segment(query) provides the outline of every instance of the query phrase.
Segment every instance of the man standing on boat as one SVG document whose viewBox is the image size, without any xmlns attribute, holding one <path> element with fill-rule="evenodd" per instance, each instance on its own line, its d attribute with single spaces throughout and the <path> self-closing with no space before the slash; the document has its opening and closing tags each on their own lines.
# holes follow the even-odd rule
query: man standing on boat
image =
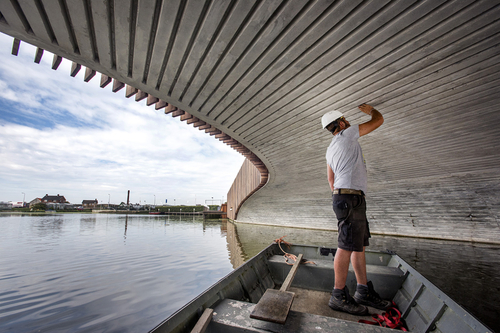
<svg viewBox="0 0 500 333">
<path fill-rule="evenodd" d="M 326 153 L 328 181 L 332 191 L 333 203 L 333 209 L 338 220 L 338 248 L 334 258 L 335 285 L 329 305 L 332 309 L 359 315 L 364 315 L 368 313 L 367 305 L 384 310 L 391 305 L 390 301 L 382 300 L 374 290 L 371 281 L 367 281 L 365 252 L 365 247 L 369 245 L 370 234 L 366 214 L 365 194 L 367 186 L 367 172 L 361 148 L 358 142 L 359 137 L 366 135 L 381 126 L 384 121 L 383 116 L 369 104 L 361 104 L 358 109 L 372 117 L 370 121 L 357 125 L 350 125 L 341 112 L 335 110 L 327 113 L 322 117 L 322 126 L 334 135 Z M 350 295 L 346 283 L 347 276 L 350 262 L 352 263 L 357 281 L 357 288 L 353 299 Z"/>
</svg>

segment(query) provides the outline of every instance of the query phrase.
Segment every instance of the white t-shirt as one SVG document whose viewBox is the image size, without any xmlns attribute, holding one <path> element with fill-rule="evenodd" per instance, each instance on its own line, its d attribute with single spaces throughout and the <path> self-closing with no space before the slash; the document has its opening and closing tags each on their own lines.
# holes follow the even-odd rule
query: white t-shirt
<svg viewBox="0 0 500 333">
<path fill-rule="evenodd" d="M 326 152 L 326 159 L 334 174 L 334 189 L 343 188 L 348 189 L 361 190 L 366 193 L 367 187 L 367 174 L 366 167 L 361 148 L 358 142 L 359 137 L 359 125 L 353 125 L 348 128 L 340 132 L 334 136 Z"/>
</svg>

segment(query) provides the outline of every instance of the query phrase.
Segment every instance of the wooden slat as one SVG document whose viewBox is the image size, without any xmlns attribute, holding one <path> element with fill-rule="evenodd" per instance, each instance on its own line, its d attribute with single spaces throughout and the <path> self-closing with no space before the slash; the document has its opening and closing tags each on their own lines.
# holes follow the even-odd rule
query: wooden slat
<svg viewBox="0 0 500 333">
<path fill-rule="evenodd" d="M 287 291 L 291 285 L 296 274 L 298 268 L 301 263 L 303 256 L 303 254 L 299 254 L 291 269 L 281 287 L 280 286 L 280 291 Z"/>
<path fill-rule="evenodd" d="M 96 71 L 92 69 L 87 67 L 85 71 L 84 80 L 85 82 L 89 82 L 96 74 Z"/>
<path fill-rule="evenodd" d="M 146 105 L 149 106 L 153 104 L 156 104 L 159 100 L 158 98 L 152 95 L 148 94 L 147 101 L 146 100 Z"/>
<path fill-rule="evenodd" d="M 182 110 L 178 109 L 172 112 L 172 117 L 178 117 L 183 115 L 186 113 Z"/>
<path fill-rule="evenodd" d="M 175 111 L 177 111 L 177 107 L 174 106 L 170 104 L 168 104 L 165 108 L 164 113 L 167 114 L 171 113 Z"/>
<path fill-rule="evenodd" d="M 198 321 L 195 326 L 191 331 L 191 333 L 201 333 L 205 332 L 206 329 L 212 318 L 213 314 L 213 309 L 210 308 L 206 308 Z"/>
<path fill-rule="evenodd" d="M 155 109 L 158 110 L 162 108 L 165 108 L 168 104 L 168 103 L 162 100 L 159 100 L 155 105 Z"/>
<path fill-rule="evenodd" d="M 81 65 L 75 62 L 72 62 L 71 70 L 70 72 L 70 76 L 75 77 L 79 72 L 81 68 Z"/>
<path fill-rule="evenodd" d="M 211 126 L 210 124 L 206 124 L 201 126 L 200 125 L 199 130 L 205 130 L 210 128 Z"/>
<path fill-rule="evenodd" d="M 193 123 L 193 127 L 199 127 L 206 124 L 204 121 L 199 120 Z"/>
<path fill-rule="evenodd" d="M 212 136 L 223 133 L 221 131 L 216 129 L 216 130 L 210 132 L 208 133 Z"/>
<path fill-rule="evenodd" d="M 111 84 L 112 78 L 104 74 L 101 74 L 100 85 L 101 89 L 102 88 L 106 87 L 110 82 Z"/>
<path fill-rule="evenodd" d="M 20 40 L 15 38 L 13 41 L 13 44 L 11 54 L 17 56 L 19 51 L 20 44 Z"/>
<path fill-rule="evenodd" d="M 141 90 L 138 90 L 138 91 L 135 96 L 135 101 L 137 102 L 142 100 L 148 97 L 148 94 L 145 92 Z"/>
<path fill-rule="evenodd" d="M 44 51 L 42 48 L 37 48 L 35 55 L 34 62 L 38 64 L 39 64 L 43 55 Z"/>
<path fill-rule="evenodd" d="M 113 85 L 112 90 L 114 93 L 118 92 L 120 90 L 125 87 L 125 85 L 124 83 L 119 81 L 115 79 L 113 81 Z"/>
<path fill-rule="evenodd" d="M 128 98 L 129 98 L 137 94 L 138 90 L 138 89 L 132 86 L 126 85 L 125 97 Z"/>
<path fill-rule="evenodd" d="M 181 115 L 180 119 L 181 121 L 185 121 L 194 117 L 192 115 L 188 113 L 185 113 Z"/>
<path fill-rule="evenodd" d="M 50 67 L 54 70 L 57 70 L 62 61 L 62 57 L 54 54 L 52 65 L 52 67 Z"/>
</svg>

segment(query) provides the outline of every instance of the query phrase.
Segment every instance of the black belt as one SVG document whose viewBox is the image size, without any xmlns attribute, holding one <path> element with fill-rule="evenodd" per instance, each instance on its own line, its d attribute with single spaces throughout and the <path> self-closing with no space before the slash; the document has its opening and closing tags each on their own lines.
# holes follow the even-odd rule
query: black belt
<svg viewBox="0 0 500 333">
<path fill-rule="evenodd" d="M 359 190 L 347 189 L 343 189 L 343 188 L 341 189 L 334 189 L 332 193 L 333 194 L 347 194 L 360 195 L 364 195 L 363 191 Z"/>
</svg>

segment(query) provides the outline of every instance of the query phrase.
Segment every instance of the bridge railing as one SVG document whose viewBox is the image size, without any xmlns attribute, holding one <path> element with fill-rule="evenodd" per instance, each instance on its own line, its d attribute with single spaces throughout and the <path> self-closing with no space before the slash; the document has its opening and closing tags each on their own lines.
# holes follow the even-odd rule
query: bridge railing
<svg viewBox="0 0 500 333">
<path fill-rule="evenodd" d="M 267 182 L 268 177 L 267 168 L 261 174 L 262 167 L 258 168 L 254 163 L 247 158 L 244 162 L 231 187 L 227 195 L 227 217 L 230 219 L 236 220 L 238 211 L 244 201 L 260 188 Z"/>
</svg>

